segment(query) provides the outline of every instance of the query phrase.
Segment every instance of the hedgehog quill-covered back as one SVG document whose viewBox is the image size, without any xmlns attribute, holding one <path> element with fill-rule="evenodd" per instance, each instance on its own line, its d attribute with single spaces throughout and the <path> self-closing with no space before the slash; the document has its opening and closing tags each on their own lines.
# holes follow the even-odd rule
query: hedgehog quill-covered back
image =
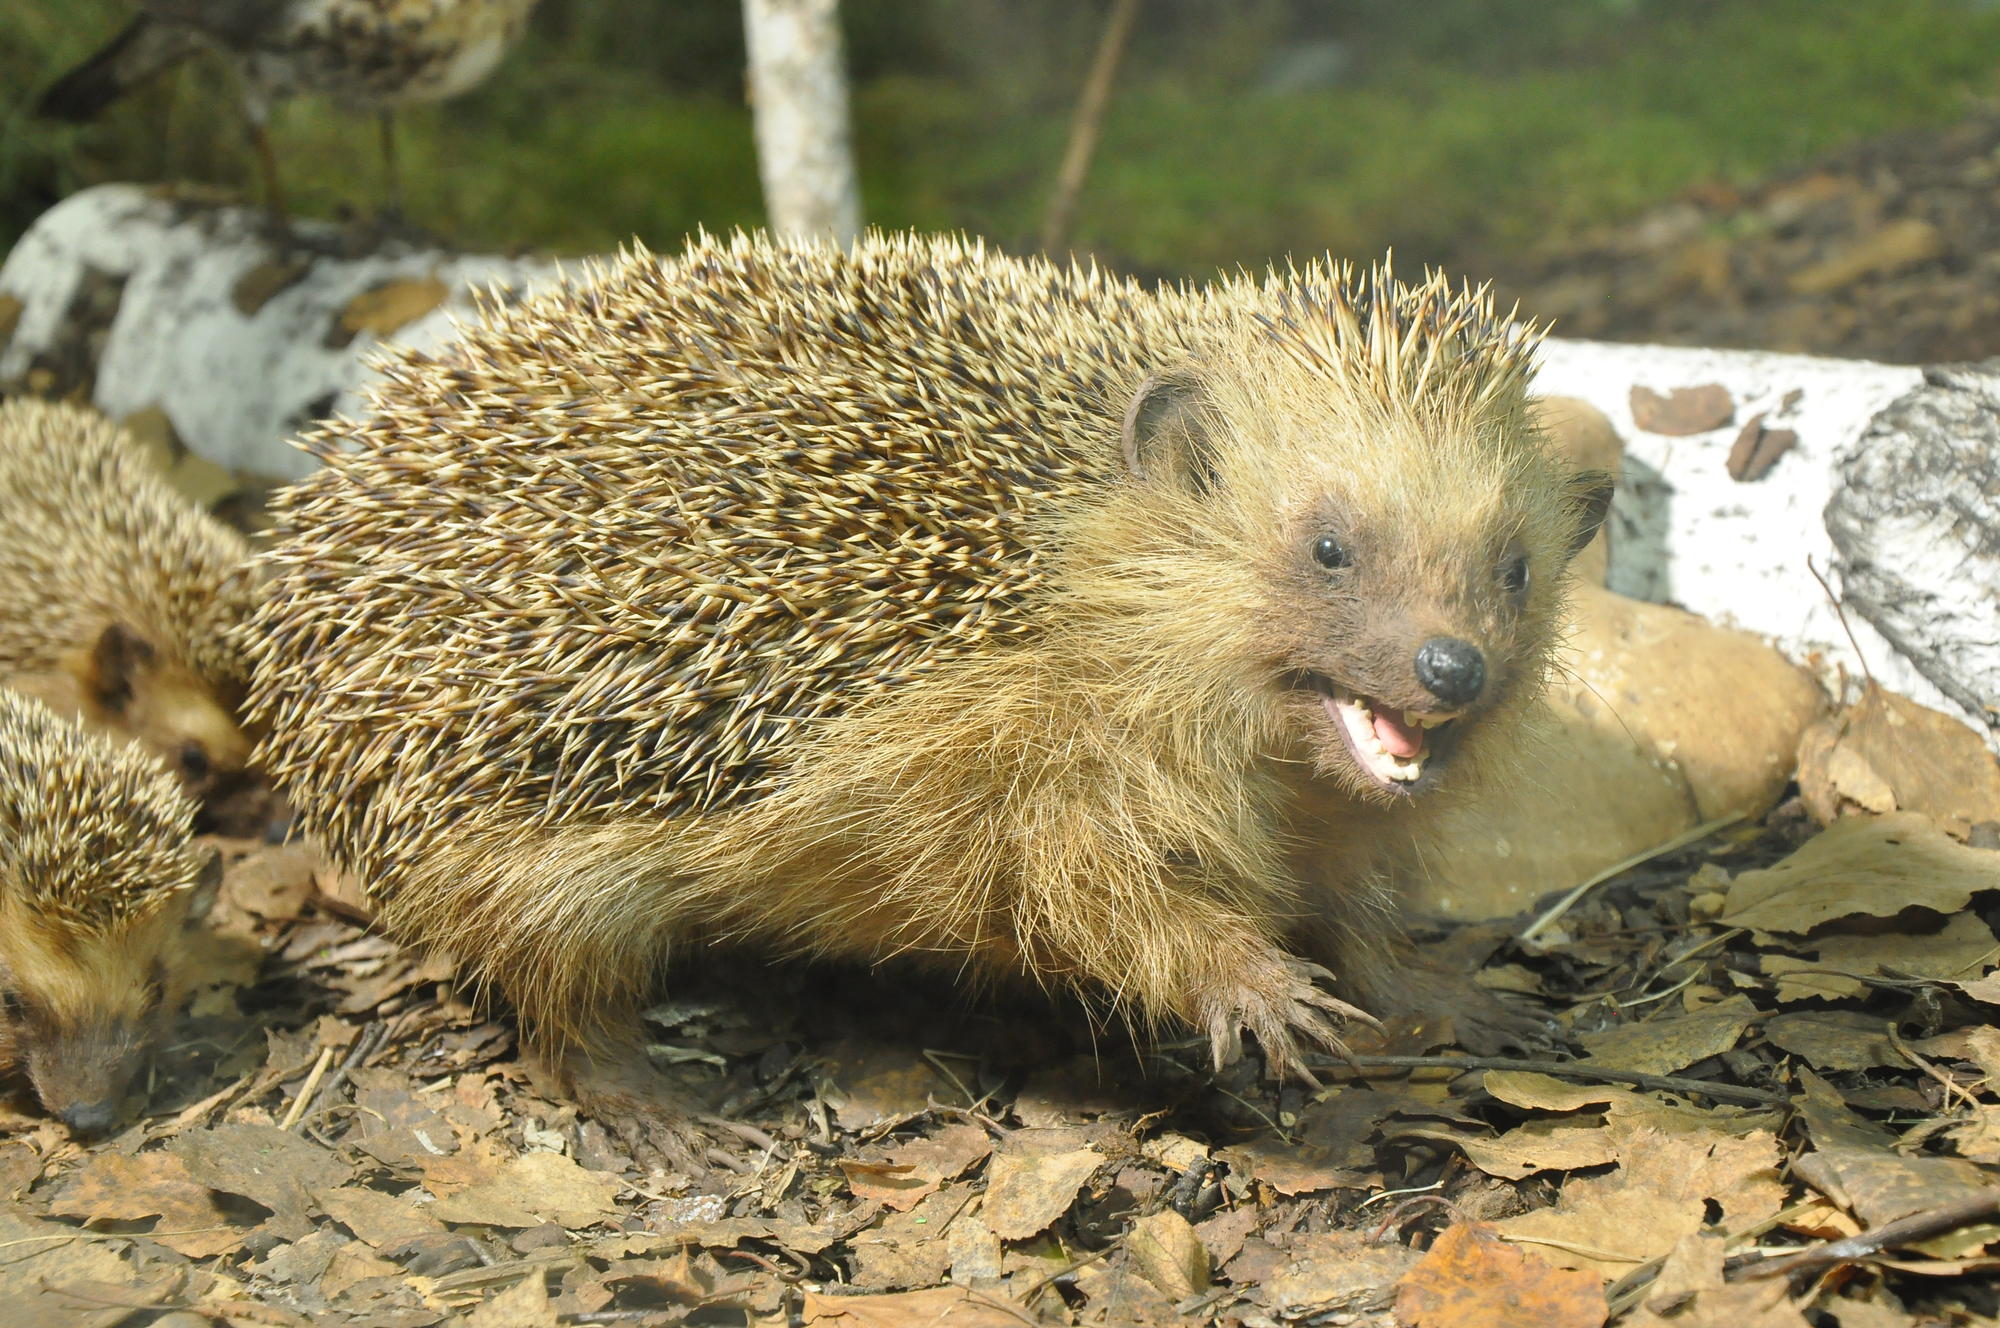
<svg viewBox="0 0 2000 1328">
<path fill-rule="evenodd" d="M 144 755 L 62 719 L 39 702 L 0 687 L 0 1053 L 0 1066 L 25 1073 L 45 1107 L 79 1132 L 92 1133 L 114 1124 L 120 1102 L 168 1017 L 177 1009 L 190 978 L 186 931 L 205 915 L 216 881 L 217 858 L 188 839 L 195 809 L 170 776 Z"/>
<path fill-rule="evenodd" d="M 175 769 L 198 800 L 227 793 L 243 781 L 250 748 L 236 715 L 247 683 L 247 662 L 230 637 L 250 613 L 255 597 L 246 542 L 171 490 L 123 431 L 93 410 L 19 397 L 0 405 L 0 683 L 37 696 L 61 712 L 147 746 Z"/>
<path fill-rule="evenodd" d="M 442 358 L 402 357 L 360 421 L 335 423 L 312 444 L 325 469 L 280 497 L 271 594 L 256 623 L 255 713 L 271 732 L 261 754 L 313 833 L 378 893 L 386 925 L 412 942 L 452 950 L 515 1003 L 538 1046 L 603 1053 L 676 944 L 707 937 L 858 959 L 925 957 L 975 980 L 1020 976 L 1205 1032 L 1226 1060 L 1247 1028 L 1281 1072 L 1360 1010 L 1319 987 L 1329 962 L 1350 994 L 1379 1012 L 1479 1001 L 1463 984 L 1419 979 L 1389 920 L 1385 873 L 1447 789 L 1506 753 L 1513 718 L 1540 685 L 1569 555 L 1595 526 L 1608 485 L 1560 466 L 1528 426 L 1523 395 L 1533 336 L 1495 316 L 1485 294 L 1326 267 L 1163 293 L 950 240 L 875 235 L 846 252 L 748 237 L 698 241 L 676 260 L 635 253 L 572 289 L 488 314 Z M 1508 1024 L 1485 1006 L 1467 1029 Z"/>
</svg>

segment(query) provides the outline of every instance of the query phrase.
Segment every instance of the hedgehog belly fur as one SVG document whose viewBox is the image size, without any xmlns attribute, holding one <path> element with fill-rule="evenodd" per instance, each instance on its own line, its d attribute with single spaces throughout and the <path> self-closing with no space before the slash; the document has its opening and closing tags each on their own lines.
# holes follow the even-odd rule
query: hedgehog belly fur
<svg viewBox="0 0 2000 1328">
<path fill-rule="evenodd" d="M 1537 689 L 1561 605 L 1563 567 L 1593 502 L 1527 425 L 1523 390 L 1533 334 L 1494 316 L 1485 294 L 1324 266 L 1158 293 L 1091 271 L 1009 259 L 957 240 L 873 235 L 848 252 L 750 237 L 699 239 L 675 259 L 635 252 L 570 289 L 484 314 L 458 346 L 393 360 L 365 415 L 308 439 L 324 468 L 279 496 L 269 593 L 251 629 L 253 717 L 269 729 L 259 756 L 316 837 L 376 891 L 393 932 L 459 954 L 554 1045 L 615 1033 L 674 943 L 704 935 L 817 954 L 928 956 L 977 977 L 1024 976 L 1208 1031 L 1221 1058 L 1248 1028 L 1282 1069 L 1350 1012 L 1287 946 L 1333 912 L 1344 919 L 1322 957 L 1382 943 L 1372 847 L 1420 826 L 1439 784 L 1474 782 Z M 1480 655 L 1482 685 L 1443 701 L 1411 670 L 1421 633 Z M 1396 747 L 1407 787 L 1390 787 L 1338 735 L 1336 699 Z"/>
</svg>

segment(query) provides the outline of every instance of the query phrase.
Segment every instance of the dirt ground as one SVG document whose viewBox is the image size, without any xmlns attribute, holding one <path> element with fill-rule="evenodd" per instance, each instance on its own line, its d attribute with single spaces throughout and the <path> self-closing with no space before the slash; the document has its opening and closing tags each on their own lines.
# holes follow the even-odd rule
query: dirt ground
<svg viewBox="0 0 2000 1328">
<path fill-rule="evenodd" d="M 1816 837 L 1795 803 L 1770 819 L 1634 869 L 1590 894 L 1524 946 L 1504 940 L 1521 922 L 1460 930 L 1432 947 L 1552 1012 L 1574 1054 L 1489 1068 L 1454 1062 L 1440 1031 L 1393 1027 L 1325 1070 L 1322 1090 L 1261 1080 L 1254 1056 L 1219 1077 L 1203 1073 L 1195 1044 L 1148 1047 L 1076 1007 L 1016 993 L 973 999 L 909 974 L 784 964 L 726 952 L 684 966 L 647 1020 L 653 1058 L 709 1105 L 707 1157 L 687 1172 L 641 1166 L 596 1122 L 537 1090 L 507 1021 L 462 1000 L 444 963 L 419 961 L 354 922 L 304 846 L 231 842 L 207 983 L 158 1066 L 142 1118 L 89 1147 L 17 1099 L 0 1124 L 0 1324 L 149 1325 L 939 1324 L 1600 1324 L 1891 1325 L 1988 1323 L 2000 1305 L 2000 1030 L 1993 1029 L 2000 852 L 1961 845 L 1915 814 L 1845 821 Z"/>
</svg>

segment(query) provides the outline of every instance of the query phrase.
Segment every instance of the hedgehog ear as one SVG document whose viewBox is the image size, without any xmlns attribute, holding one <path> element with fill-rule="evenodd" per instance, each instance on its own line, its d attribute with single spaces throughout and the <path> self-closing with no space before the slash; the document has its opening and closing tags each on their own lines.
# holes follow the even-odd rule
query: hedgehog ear
<svg viewBox="0 0 2000 1328">
<path fill-rule="evenodd" d="M 1613 473 L 1599 469 L 1584 469 L 1575 473 L 1569 481 L 1570 493 L 1580 515 L 1580 524 L 1568 548 L 1568 556 L 1573 558 L 1591 542 L 1607 518 L 1615 491 L 1616 477 Z"/>
<path fill-rule="evenodd" d="M 88 663 L 87 684 L 94 699 L 108 711 L 121 712 L 130 702 L 140 675 L 149 668 L 155 657 L 153 647 L 121 623 L 113 622 L 105 627 L 92 648 Z"/>
<path fill-rule="evenodd" d="M 1141 382 L 1124 414 L 1121 442 L 1123 457 L 1131 477 L 1144 482 L 1176 482 L 1202 495 L 1219 486 L 1219 475 L 1204 426 L 1202 406 L 1197 389 L 1186 381 L 1155 375 Z"/>
<path fill-rule="evenodd" d="M 222 856 L 219 849 L 211 848 L 190 892 L 186 920 L 189 926 L 203 921 L 211 910 L 217 897 L 222 877 Z"/>
</svg>

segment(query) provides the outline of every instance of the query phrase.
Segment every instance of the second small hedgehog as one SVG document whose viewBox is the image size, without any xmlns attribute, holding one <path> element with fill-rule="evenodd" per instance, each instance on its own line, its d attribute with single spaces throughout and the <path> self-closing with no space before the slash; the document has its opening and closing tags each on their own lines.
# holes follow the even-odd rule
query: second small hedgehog
<svg viewBox="0 0 2000 1328">
<path fill-rule="evenodd" d="M 164 758 L 200 802 L 219 798 L 244 781 L 251 745 L 237 718 L 248 670 L 228 633 L 248 617 L 255 601 L 248 543 L 171 490 L 124 431 L 92 410 L 22 397 L 0 404 L 0 683 L 37 697 L 58 711 L 144 744 Z"/>
<path fill-rule="evenodd" d="M 115 1123 L 118 1107 L 166 1019 L 179 1007 L 190 973 L 186 930 L 205 916 L 219 877 L 219 858 L 189 841 L 194 808 L 169 775 L 144 755 L 64 720 L 34 699 L 0 688 L 0 1070 L 17 1069 L 29 1079 L 44 1106 L 79 1133 L 96 1133 Z"/>
</svg>

